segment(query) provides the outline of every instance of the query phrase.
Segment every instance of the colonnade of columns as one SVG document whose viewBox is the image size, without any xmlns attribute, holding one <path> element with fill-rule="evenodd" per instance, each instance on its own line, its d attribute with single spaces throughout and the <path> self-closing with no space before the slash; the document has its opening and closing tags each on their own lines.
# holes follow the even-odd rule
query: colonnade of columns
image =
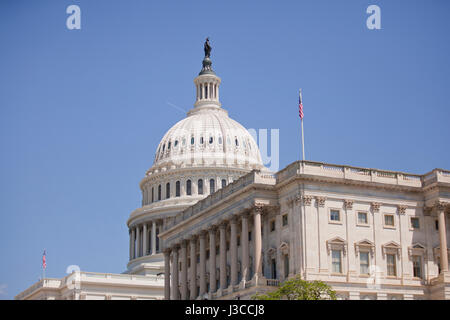
<svg viewBox="0 0 450 320">
<path fill-rule="evenodd" d="M 245 282 L 250 280 L 250 249 L 251 240 L 253 245 L 253 280 L 263 278 L 262 269 L 262 239 L 261 218 L 263 207 L 256 207 L 251 210 L 251 215 L 245 213 L 238 216 L 234 216 L 229 220 L 213 226 L 207 230 L 202 230 L 188 239 L 179 242 L 164 250 L 165 264 L 165 299 L 191 299 L 202 298 L 208 293 L 212 294 L 216 292 L 223 295 L 225 289 L 229 293 L 237 289 L 238 284 L 245 287 Z M 217 288 L 216 259 L 216 243 L 217 233 L 219 241 L 219 285 Z M 239 279 L 238 272 L 239 266 L 238 249 L 241 250 L 240 268 L 241 272 L 241 284 L 238 283 Z M 250 239 L 249 228 L 249 219 L 253 219 L 253 228 Z M 238 246 L 238 224 L 241 226 L 240 245 Z M 227 238 L 229 238 L 229 259 L 227 259 Z M 228 277 L 227 267 L 229 262 L 230 276 Z M 209 271 L 207 275 L 207 259 L 209 263 Z M 209 251 L 207 247 L 207 240 L 209 240 Z M 189 262 L 188 259 L 188 249 L 189 251 Z M 188 277 L 188 267 L 189 269 L 189 280 Z M 208 288 L 207 283 L 209 283 L 209 292 Z"/>
<path fill-rule="evenodd" d="M 162 225 L 161 221 L 157 220 L 147 222 L 131 226 L 129 232 L 130 236 L 129 249 L 129 259 L 132 260 L 140 257 L 149 255 L 159 253 L 161 245 L 158 236 L 158 234 L 161 229 Z"/>
<path fill-rule="evenodd" d="M 202 100 L 219 100 L 219 85 L 218 83 L 210 82 L 207 82 L 203 83 L 197 84 L 197 94 L 196 99 L 197 101 Z"/>
</svg>

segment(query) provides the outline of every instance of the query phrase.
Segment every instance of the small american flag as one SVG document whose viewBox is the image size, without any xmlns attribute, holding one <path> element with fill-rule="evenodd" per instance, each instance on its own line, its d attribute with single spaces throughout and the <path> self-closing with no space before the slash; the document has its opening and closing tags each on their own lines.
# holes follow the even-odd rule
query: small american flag
<svg viewBox="0 0 450 320">
<path fill-rule="evenodd" d="M 302 96 L 301 90 L 300 88 L 299 95 L 299 116 L 302 120 L 304 116 L 303 111 Z"/>
<path fill-rule="evenodd" d="M 43 269 L 46 269 L 46 252 L 44 249 L 42 260 L 42 265 Z"/>
</svg>

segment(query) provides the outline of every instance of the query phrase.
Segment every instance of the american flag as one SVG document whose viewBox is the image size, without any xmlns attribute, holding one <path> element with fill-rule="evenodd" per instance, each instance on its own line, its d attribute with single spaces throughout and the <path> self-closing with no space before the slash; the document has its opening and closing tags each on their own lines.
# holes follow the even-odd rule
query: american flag
<svg viewBox="0 0 450 320">
<path fill-rule="evenodd" d="M 299 115 L 302 120 L 304 116 L 303 112 L 302 97 L 301 89 L 300 88 L 299 95 Z"/>
<path fill-rule="evenodd" d="M 46 252 L 44 249 L 42 260 L 42 265 L 43 269 L 46 269 Z"/>
</svg>

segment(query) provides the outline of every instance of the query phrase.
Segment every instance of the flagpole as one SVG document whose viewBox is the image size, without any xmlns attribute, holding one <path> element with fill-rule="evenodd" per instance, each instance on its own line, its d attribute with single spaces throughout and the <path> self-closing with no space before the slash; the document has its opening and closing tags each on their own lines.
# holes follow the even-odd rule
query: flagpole
<svg viewBox="0 0 450 320">
<path fill-rule="evenodd" d="M 301 119 L 301 127 L 302 143 L 302 159 L 304 162 L 305 158 L 304 142 L 304 132 L 303 123 L 303 119 Z"/>
<path fill-rule="evenodd" d="M 298 112 L 300 112 L 301 124 L 301 130 L 302 148 L 302 161 L 306 160 L 305 159 L 304 142 L 304 135 L 303 118 L 303 113 L 302 96 L 302 90 L 300 87 L 299 92 L 299 108 L 302 109 Z"/>
</svg>

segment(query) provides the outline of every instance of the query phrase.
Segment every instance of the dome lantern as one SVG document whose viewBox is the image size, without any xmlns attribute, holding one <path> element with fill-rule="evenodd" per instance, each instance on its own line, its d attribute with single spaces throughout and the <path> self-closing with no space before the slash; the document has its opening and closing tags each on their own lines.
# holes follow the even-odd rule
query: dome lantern
<svg viewBox="0 0 450 320">
<path fill-rule="evenodd" d="M 211 68 L 212 62 L 210 58 L 211 47 L 209 43 L 209 38 L 206 38 L 206 41 L 204 45 L 205 56 L 202 63 L 202 69 L 199 74 L 194 80 L 196 88 L 196 101 L 194 105 L 195 108 L 200 107 L 206 106 L 211 107 L 221 107 L 221 104 L 219 100 L 219 87 L 221 80 L 215 73 Z"/>
</svg>

